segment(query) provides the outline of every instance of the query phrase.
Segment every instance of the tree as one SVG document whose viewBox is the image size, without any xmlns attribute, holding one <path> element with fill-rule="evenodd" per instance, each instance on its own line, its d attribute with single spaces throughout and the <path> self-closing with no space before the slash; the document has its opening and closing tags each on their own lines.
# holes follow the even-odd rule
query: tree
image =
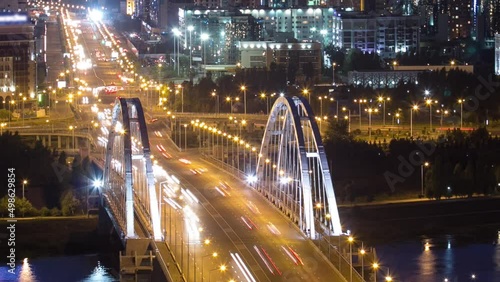
<svg viewBox="0 0 500 282">
<path fill-rule="evenodd" d="M 16 214 L 21 216 L 23 217 L 27 215 L 28 216 L 36 215 L 36 210 L 28 200 L 24 198 L 16 198 Z"/>
<path fill-rule="evenodd" d="M 64 192 L 61 200 L 61 204 L 62 214 L 65 216 L 75 215 L 75 214 L 77 210 L 81 205 L 80 201 L 76 197 L 73 189 L 69 189 Z"/>
<path fill-rule="evenodd" d="M 347 121 L 342 119 L 336 119 L 332 117 L 331 116 L 328 120 L 328 126 L 326 136 L 327 139 L 333 142 L 340 141 L 349 141 L 353 139 L 348 131 L 348 126 L 349 126 Z"/>
</svg>

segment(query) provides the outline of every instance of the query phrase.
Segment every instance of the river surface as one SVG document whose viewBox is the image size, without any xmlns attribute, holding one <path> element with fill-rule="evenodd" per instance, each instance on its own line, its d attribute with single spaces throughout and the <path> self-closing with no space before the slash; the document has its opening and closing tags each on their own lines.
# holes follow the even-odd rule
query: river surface
<svg viewBox="0 0 500 282">
<path fill-rule="evenodd" d="M 442 282 L 446 281 L 453 282 L 479 281 L 488 282 L 500 281 L 500 239 L 494 242 L 455 236 L 440 236 L 437 237 L 381 244 L 376 247 L 378 258 L 381 265 L 378 271 L 377 281 L 384 281 L 387 273 L 395 279 L 392 281 L 411 282 Z M 17 264 L 15 275 L 9 274 L 6 267 L 0 267 L 0 281 L 41 282 L 52 282 L 56 281 L 73 282 L 110 282 L 119 280 L 110 274 L 114 272 L 100 262 L 98 255 L 81 255 L 77 256 L 66 256 L 46 258 L 28 259 Z M 370 274 L 367 270 L 365 274 L 366 279 Z"/>
<path fill-rule="evenodd" d="M 104 282 L 120 281 L 111 275 L 111 271 L 105 266 L 100 263 L 98 255 L 80 255 L 78 256 L 66 256 L 46 258 L 28 259 L 18 263 L 15 270 L 15 274 L 8 273 L 8 267 L 0 267 L 0 281 L 39 282 Z"/>
<path fill-rule="evenodd" d="M 384 277 L 387 272 L 395 279 L 392 281 L 417 282 L 442 282 L 447 281 L 451 282 L 474 281 L 495 282 L 500 280 L 500 240 L 489 241 L 472 238 L 453 236 L 440 236 L 438 237 L 384 244 L 376 247 L 378 257 L 382 266 L 379 270 L 378 281 L 384 281 Z"/>
</svg>

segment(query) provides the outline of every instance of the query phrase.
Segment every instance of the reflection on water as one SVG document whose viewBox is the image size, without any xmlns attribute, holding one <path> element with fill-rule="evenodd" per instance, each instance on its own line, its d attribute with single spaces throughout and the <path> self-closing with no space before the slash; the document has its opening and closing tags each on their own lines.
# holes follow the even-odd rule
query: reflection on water
<svg viewBox="0 0 500 282">
<path fill-rule="evenodd" d="M 34 274 L 33 274 L 31 266 L 26 257 L 23 261 L 21 268 L 20 267 L 19 280 L 21 282 L 25 282 L 36 281 Z"/>
<path fill-rule="evenodd" d="M 391 273 L 398 277 L 397 281 L 413 282 L 430 281 L 428 282 L 449 281 L 457 282 L 464 281 L 484 281 L 489 282 L 496 281 L 500 281 L 500 241 L 491 243 L 483 243 L 450 236 L 438 237 L 412 241 L 400 242 L 378 246 L 376 248 L 380 261 L 391 268 Z"/>
<path fill-rule="evenodd" d="M 16 266 L 15 274 L 7 273 L 8 267 L 0 267 L 0 281 L 40 282 L 50 281 L 85 282 L 106 282 L 119 281 L 111 275 L 109 270 L 102 265 L 99 261 L 97 255 L 80 256 L 45 258 L 35 259 L 31 260 L 25 259 Z"/>
</svg>

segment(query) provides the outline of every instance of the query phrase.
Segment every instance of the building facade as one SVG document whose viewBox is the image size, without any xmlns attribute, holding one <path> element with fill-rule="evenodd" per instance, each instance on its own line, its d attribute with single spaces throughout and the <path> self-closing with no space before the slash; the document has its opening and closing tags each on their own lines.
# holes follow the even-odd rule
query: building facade
<svg viewBox="0 0 500 282">
<path fill-rule="evenodd" d="M 320 43 L 285 43 L 270 41 L 241 41 L 238 45 L 241 67 L 246 68 L 269 68 L 273 62 L 283 67 L 288 70 L 294 68 L 297 74 L 298 80 L 304 80 L 309 70 L 312 79 L 318 78 L 321 74 L 322 54 L 322 47 Z"/>
<path fill-rule="evenodd" d="M 0 15 L 0 93 L 2 97 L 1 103 L 7 100 L 12 99 L 18 100 L 19 97 L 35 98 L 36 74 L 35 42 L 34 39 L 34 26 L 31 22 L 27 14 L 18 14 L 11 13 Z"/>
<path fill-rule="evenodd" d="M 340 16 L 334 8 L 316 7 L 308 7 L 306 8 L 272 9 L 241 9 L 240 12 L 244 14 L 248 14 L 263 22 L 264 36 L 265 40 L 274 40 L 275 34 L 281 32 L 291 32 L 296 39 L 302 42 L 319 42 L 326 46 L 331 44 L 335 47 L 342 48 L 343 45 L 341 32 L 342 30 L 342 21 Z"/>
<path fill-rule="evenodd" d="M 237 11 L 200 9 L 179 9 L 179 26 L 180 42 L 186 53 L 190 53 L 194 61 L 200 61 L 204 64 L 218 64 L 225 65 L 236 64 L 239 59 L 239 55 L 237 47 L 237 42 L 244 40 L 256 41 L 263 40 L 262 22 L 249 15 L 242 14 Z"/>
<path fill-rule="evenodd" d="M 418 16 L 381 16 L 375 17 L 367 15 L 362 15 L 358 13 L 342 14 L 342 37 L 343 47 L 347 50 L 354 48 L 359 49 L 364 52 L 371 53 L 375 52 L 383 58 L 395 58 L 398 53 L 415 52 L 418 50 L 420 42 L 420 20 Z"/>
</svg>

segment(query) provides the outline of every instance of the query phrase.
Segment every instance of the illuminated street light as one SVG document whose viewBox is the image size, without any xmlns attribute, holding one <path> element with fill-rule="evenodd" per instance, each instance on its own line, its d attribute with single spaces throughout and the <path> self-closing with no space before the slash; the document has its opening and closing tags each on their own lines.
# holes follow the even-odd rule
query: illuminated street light
<svg viewBox="0 0 500 282">
<path fill-rule="evenodd" d="M 417 111 L 419 109 L 418 105 L 413 105 L 411 109 L 410 107 L 410 135 L 412 138 L 413 134 L 413 122 L 412 124 L 413 111 Z"/>
<path fill-rule="evenodd" d="M 458 102 L 460 105 L 460 129 L 464 128 L 463 127 L 463 103 L 466 101 L 463 99 L 459 99 Z"/>
<path fill-rule="evenodd" d="M 22 185 L 22 198 L 25 199 L 25 185 L 29 184 L 28 183 L 28 182 L 27 180 L 23 180 Z"/>
</svg>

